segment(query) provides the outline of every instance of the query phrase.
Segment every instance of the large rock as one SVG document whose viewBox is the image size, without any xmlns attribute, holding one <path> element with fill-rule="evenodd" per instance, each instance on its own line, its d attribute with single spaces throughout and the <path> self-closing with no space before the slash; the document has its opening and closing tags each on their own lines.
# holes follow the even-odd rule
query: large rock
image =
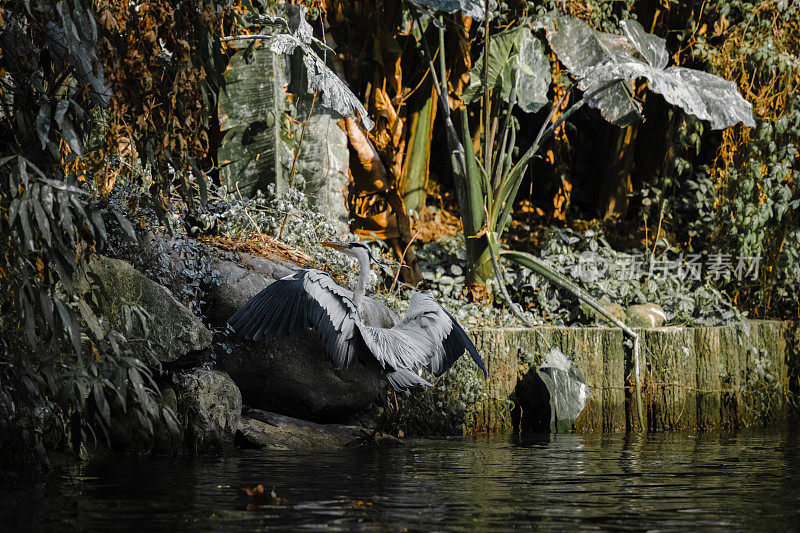
<svg viewBox="0 0 800 533">
<path fill-rule="evenodd" d="M 650 303 L 644 303 L 646 304 L 634 305 L 629 306 L 626 311 L 626 324 L 630 327 L 659 327 L 663 326 L 666 320 L 666 316 L 662 308 L 656 304 Z"/>
<path fill-rule="evenodd" d="M 190 372 L 176 375 L 174 387 L 178 418 L 183 425 L 187 442 L 193 450 L 201 453 L 224 451 L 232 446 L 237 426 L 240 420 L 242 409 L 242 398 L 239 390 L 229 376 L 222 372 L 202 369 L 198 368 Z"/>
<path fill-rule="evenodd" d="M 582 302 L 579 307 L 582 314 L 589 321 L 600 324 L 608 324 L 609 322 L 607 318 L 602 314 L 587 304 Z M 604 300 L 599 302 L 604 310 L 619 320 L 624 322 L 626 318 L 626 311 L 620 304 Z"/>
<path fill-rule="evenodd" d="M 369 368 L 358 362 L 343 370 L 334 370 L 324 353 L 324 347 L 315 331 L 304 331 L 291 337 L 280 337 L 257 343 L 244 341 L 235 343 L 231 346 L 231 352 L 218 361 L 221 368 L 228 372 L 240 388 L 246 404 L 258 408 L 320 422 L 343 421 L 362 411 L 366 411 L 386 386 L 386 382 L 377 370 Z"/>
<path fill-rule="evenodd" d="M 318 424 L 290 417 L 253 409 L 245 409 L 244 415 L 239 423 L 237 437 L 239 443 L 245 446 L 259 448 L 302 450 L 329 450 L 374 443 L 381 445 L 395 445 L 401 443 L 396 439 L 375 433 L 358 426 L 334 424 Z"/>
<path fill-rule="evenodd" d="M 127 335 L 135 356 L 151 364 L 171 362 L 188 353 L 204 350 L 212 344 L 212 334 L 190 310 L 175 299 L 169 290 L 146 277 L 127 262 L 95 254 L 76 276 L 75 284 L 78 292 L 87 292 L 93 280 L 100 280 L 105 291 L 100 294 L 106 298 L 100 302 L 102 315 L 118 330 L 125 332 L 127 328 L 124 306 L 138 305 L 149 314 L 150 319 L 147 323 L 147 336 L 137 320 L 131 321 L 132 329 Z"/>
<path fill-rule="evenodd" d="M 219 339 L 225 349 L 217 362 L 220 367 L 229 374 L 239 387 L 245 403 L 250 406 L 319 422 L 347 421 L 354 415 L 366 411 L 386 386 L 386 381 L 377 368 L 369 368 L 358 362 L 340 371 L 334 370 L 325 354 L 324 346 L 315 332 L 308 330 L 294 336 L 275 338 L 257 343 L 240 340 L 233 336 Z M 289 267 L 267 259 L 242 254 L 242 264 L 224 260 L 216 260 L 214 268 L 220 272 L 222 284 L 214 289 L 208 316 L 214 325 L 221 327 L 236 310 L 275 279 L 290 273 Z M 391 312 L 373 300 L 367 299 L 364 304 L 376 309 L 374 325 L 391 326 L 394 320 Z"/>
</svg>

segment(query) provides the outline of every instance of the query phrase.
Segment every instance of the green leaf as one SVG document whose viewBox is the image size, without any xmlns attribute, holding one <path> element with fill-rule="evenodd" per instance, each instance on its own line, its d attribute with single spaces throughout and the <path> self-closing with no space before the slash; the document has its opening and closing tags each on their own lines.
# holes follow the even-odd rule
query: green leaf
<svg viewBox="0 0 800 533">
<path fill-rule="evenodd" d="M 78 300 L 77 304 L 81 315 L 90 330 L 97 339 L 102 339 L 104 335 L 103 330 L 97 318 L 87 303 L 83 300 Z"/>
<path fill-rule="evenodd" d="M 283 179 L 283 170 L 279 162 L 280 156 L 276 149 L 280 136 L 280 126 L 267 126 L 267 117 L 270 113 L 282 117 L 285 107 L 283 92 L 276 93 L 274 82 L 271 78 L 279 67 L 277 57 L 267 48 L 256 48 L 249 57 L 243 50 L 231 56 L 229 68 L 225 71 L 226 89 L 220 92 L 217 104 L 221 131 L 225 132 L 217 154 L 220 167 L 219 177 L 222 184 L 227 185 L 230 191 L 238 191 L 244 196 L 252 196 L 258 188 L 264 192 L 269 184 L 274 184 L 281 188 Z"/>
<path fill-rule="evenodd" d="M 502 89 L 503 83 L 503 74 L 505 73 L 507 79 L 510 74 L 510 69 L 513 65 L 519 48 L 519 44 L 524 32 L 529 32 L 525 26 L 520 26 L 502 32 L 491 37 L 489 44 L 488 75 L 486 79 L 488 90 Z M 460 98 L 468 104 L 483 96 L 484 88 L 484 56 L 483 51 L 469 73 L 471 82 Z M 503 91 L 503 95 L 506 99 L 509 95 Z M 510 85 L 506 88 L 510 91 Z"/>
<path fill-rule="evenodd" d="M 52 110 L 50 104 L 43 104 L 37 116 L 36 125 L 37 134 L 41 143 L 43 151 L 47 145 L 51 122 L 52 114 Z"/>
<path fill-rule="evenodd" d="M 76 354 L 80 355 L 82 351 L 82 347 L 80 337 L 80 330 L 72 314 L 60 297 L 54 296 L 54 302 L 62 323 L 63 327 L 67 332 Z"/>
<path fill-rule="evenodd" d="M 36 322 L 32 304 L 25 288 L 29 286 L 27 285 L 20 291 L 19 295 L 22 305 L 26 336 L 27 337 L 29 346 L 35 350 L 33 351 L 38 351 L 38 345 L 36 335 Z"/>
<path fill-rule="evenodd" d="M 136 236 L 134 228 L 131 222 L 121 213 L 113 209 L 111 210 L 115 217 L 118 223 L 125 233 L 129 236 L 132 241 L 136 242 Z"/>
<path fill-rule="evenodd" d="M 13 226 L 15 220 L 19 213 L 20 207 L 21 202 L 19 198 L 14 198 L 11 203 L 9 208 L 8 217 L 8 222 L 9 226 Z"/>
<path fill-rule="evenodd" d="M 162 417 L 169 431 L 173 441 L 179 442 L 182 435 L 182 430 L 176 415 L 170 407 L 164 406 L 161 410 Z"/>
<path fill-rule="evenodd" d="M 78 157 L 82 157 L 83 153 L 82 143 L 70 119 L 65 117 L 61 124 L 62 136 L 68 144 L 70 148 Z"/>
<path fill-rule="evenodd" d="M 544 52 L 544 48 L 540 40 L 536 38 L 529 32 L 524 32 L 519 43 L 519 52 L 515 58 L 514 65 L 509 67 L 513 70 L 513 83 L 515 87 L 516 102 L 514 102 L 519 108 L 528 113 L 534 113 L 549 103 L 548 92 L 551 82 L 551 74 L 549 60 Z M 510 93 L 510 88 L 508 93 L 504 92 L 507 98 Z"/>
<path fill-rule="evenodd" d="M 27 172 L 27 167 L 28 165 L 27 160 L 20 156 L 18 159 L 18 165 L 17 169 L 18 173 L 24 187 L 27 188 L 29 183 L 29 176 Z"/>
<path fill-rule="evenodd" d="M 72 281 L 72 274 L 71 276 L 72 269 L 68 268 L 68 263 L 63 259 L 63 255 L 57 251 L 51 255 L 52 263 L 59 277 L 59 280 L 68 294 L 72 294 L 74 291 L 74 287 Z"/>
<path fill-rule="evenodd" d="M 24 243 L 28 250 L 32 252 L 35 248 L 35 245 L 29 219 L 28 205 L 29 201 L 27 199 L 23 199 L 20 203 L 19 216 L 20 223 L 22 228 L 25 240 Z"/>
<path fill-rule="evenodd" d="M 95 405 L 103 420 L 103 421 L 107 427 L 110 423 L 111 416 L 110 407 L 104 393 L 102 385 L 100 382 L 95 382 L 93 388 L 93 396 Z"/>
<path fill-rule="evenodd" d="M 200 169 L 195 158 L 190 156 L 187 159 L 193 172 L 194 178 L 198 186 L 199 194 L 202 206 L 205 207 L 207 203 L 208 195 L 208 190 L 205 175 Z"/>
<path fill-rule="evenodd" d="M 107 232 L 105 224 L 103 220 L 102 216 L 99 211 L 93 210 L 90 213 L 92 224 L 96 230 L 96 234 L 99 234 L 101 240 L 106 242 L 107 238 Z"/>
<path fill-rule="evenodd" d="M 53 189 L 46 185 L 41 185 L 40 197 L 44 208 L 49 218 L 52 219 L 54 216 L 53 212 L 54 198 Z"/>
<path fill-rule="evenodd" d="M 57 124 L 60 128 L 63 128 L 63 122 L 66 114 L 68 110 L 70 104 L 69 100 L 63 99 L 57 102 L 56 107 L 55 119 Z"/>
<path fill-rule="evenodd" d="M 127 412 L 127 406 L 125 396 L 121 393 L 120 389 L 107 379 L 101 377 L 101 381 L 105 386 L 106 388 L 114 392 L 116 396 L 119 406 L 123 412 Z"/>
<path fill-rule="evenodd" d="M 37 224 L 46 243 L 50 246 L 51 244 L 51 235 L 49 222 L 42 205 L 38 197 L 30 198 L 29 204 L 31 204 L 33 208 L 34 214 Z M 38 191 L 34 191 L 35 195 Z M 38 183 L 36 187 L 38 188 Z"/>
<path fill-rule="evenodd" d="M 144 410 L 149 411 L 152 401 L 148 394 L 143 382 L 142 377 L 138 368 L 132 367 L 128 369 L 128 375 L 139 404 Z"/>
</svg>

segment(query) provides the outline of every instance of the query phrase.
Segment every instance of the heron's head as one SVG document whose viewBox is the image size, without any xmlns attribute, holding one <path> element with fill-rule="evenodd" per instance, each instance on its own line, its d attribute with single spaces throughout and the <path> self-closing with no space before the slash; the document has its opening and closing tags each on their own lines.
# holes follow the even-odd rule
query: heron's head
<svg viewBox="0 0 800 533">
<path fill-rule="evenodd" d="M 322 245 L 342 252 L 361 261 L 367 261 L 370 263 L 375 263 L 386 273 L 392 276 L 392 272 L 388 269 L 388 264 L 396 265 L 397 264 L 387 260 L 382 261 L 377 259 L 372 255 L 368 246 L 363 242 L 356 241 L 347 243 L 327 242 L 319 243 Z"/>
<path fill-rule="evenodd" d="M 340 243 L 334 242 L 321 242 L 320 245 L 339 251 L 357 259 L 366 258 L 371 261 L 375 261 L 368 248 L 365 243 L 359 242 Z"/>
</svg>

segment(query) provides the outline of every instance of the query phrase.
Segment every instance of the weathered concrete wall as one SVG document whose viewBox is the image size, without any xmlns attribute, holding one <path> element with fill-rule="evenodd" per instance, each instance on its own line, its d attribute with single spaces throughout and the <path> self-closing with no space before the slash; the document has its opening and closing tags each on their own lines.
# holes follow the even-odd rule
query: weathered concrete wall
<svg viewBox="0 0 800 533">
<path fill-rule="evenodd" d="M 646 423 L 649 430 L 707 429 L 735 427 L 776 422 L 786 417 L 791 383 L 797 380 L 797 345 L 800 338 L 796 326 L 776 321 L 750 321 L 745 326 L 637 328 L 641 338 L 640 362 Z M 447 421 L 452 432 L 511 432 L 530 405 L 522 405 L 517 396 L 524 393 L 525 376 L 535 370 L 550 347 L 556 345 L 574 360 L 592 391 L 590 399 L 574 426 L 577 431 L 620 431 L 637 428 L 634 389 L 632 353 L 619 329 L 542 327 L 531 329 L 474 330 L 472 335 L 486 362 L 489 378 L 482 381 L 482 392 L 473 395 L 475 403 L 467 408 L 463 406 L 465 380 L 475 380 L 476 368 L 457 364 L 455 375 L 445 383 L 437 383 L 433 392 L 405 398 L 403 412 L 412 414 L 401 421 L 412 431 L 416 426 L 413 413 L 427 411 L 414 403 L 432 403 L 441 411 L 438 422 Z"/>
</svg>

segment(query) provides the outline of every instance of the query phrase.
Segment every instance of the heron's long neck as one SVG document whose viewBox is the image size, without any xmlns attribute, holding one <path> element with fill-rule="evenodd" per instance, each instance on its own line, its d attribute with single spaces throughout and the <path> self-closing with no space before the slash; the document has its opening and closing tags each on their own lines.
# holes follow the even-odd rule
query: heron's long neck
<svg viewBox="0 0 800 533">
<path fill-rule="evenodd" d="M 363 299 L 366 291 L 366 285 L 371 269 L 369 257 L 365 254 L 358 256 L 360 268 L 357 280 L 353 290 L 353 301 L 358 311 L 361 311 Z"/>
</svg>

